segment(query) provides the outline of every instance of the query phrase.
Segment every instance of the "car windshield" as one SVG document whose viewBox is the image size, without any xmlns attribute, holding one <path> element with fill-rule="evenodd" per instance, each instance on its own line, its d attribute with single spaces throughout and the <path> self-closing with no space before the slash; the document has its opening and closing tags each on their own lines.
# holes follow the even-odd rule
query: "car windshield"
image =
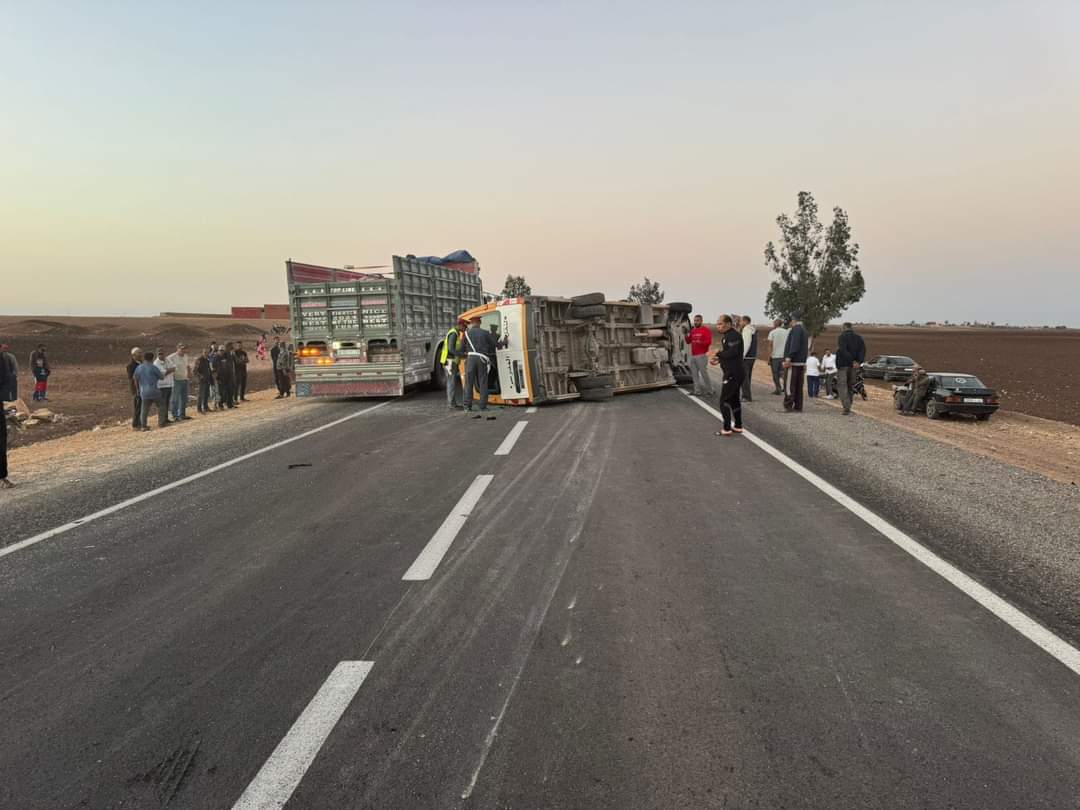
<svg viewBox="0 0 1080 810">
<path fill-rule="evenodd" d="M 940 386 L 948 388 L 985 388 L 984 384 L 976 377 L 972 376 L 952 375 L 937 375 L 936 378 Z"/>
</svg>

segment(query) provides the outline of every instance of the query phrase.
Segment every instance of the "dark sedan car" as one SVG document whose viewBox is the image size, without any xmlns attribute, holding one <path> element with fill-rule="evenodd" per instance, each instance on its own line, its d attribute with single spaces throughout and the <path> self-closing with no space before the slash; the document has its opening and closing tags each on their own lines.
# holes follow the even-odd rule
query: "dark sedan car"
<svg viewBox="0 0 1080 810">
<path fill-rule="evenodd" d="M 915 411 L 925 411 L 929 419 L 939 419 L 946 414 L 955 414 L 972 415 L 981 422 L 987 420 L 998 409 L 999 404 L 995 390 L 987 387 L 974 375 L 948 372 L 935 372 L 928 375 L 932 383 L 924 399 L 915 405 Z M 901 410 L 910 389 L 910 382 L 906 384 L 894 387 L 894 403 L 897 410 Z"/>
<path fill-rule="evenodd" d="M 912 358 L 905 356 L 881 355 L 862 365 L 863 377 L 882 379 L 886 381 L 896 380 L 903 381 L 910 379 L 915 363 Z"/>
</svg>

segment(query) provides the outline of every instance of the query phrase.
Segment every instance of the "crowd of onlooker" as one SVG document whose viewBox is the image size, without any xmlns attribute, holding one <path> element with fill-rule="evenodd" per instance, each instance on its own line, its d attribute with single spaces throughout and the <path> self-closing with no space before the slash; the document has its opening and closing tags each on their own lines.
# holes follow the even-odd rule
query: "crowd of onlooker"
<svg viewBox="0 0 1080 810">
<path fill-rule="evenodd" d="M 177 344 L 175 352 L 167 354 L 163 348 L 145 352 L 139 347 L 132 348 L 126 373 L 132 397 L 132 429 L 148 431 L 151 411 L 156 410 L 158 427 L 165 427 L 172 423 L 191 419 L 187 412 L 192 395 L 195 399 L 197 413 L 204 414 L 236 408 L 241 403 L 247 401 L 249 355 L 241 341 L 220 343 L 214 341 L 193 357 L 184 343 Z M 294 368 L 293 347 L 276 337 L 269 354 L 272 363 L 278 399 L 291 396 L 292 378 Z M 265 361 L 267 354 L 264 335 L 256 346 L 256 357 Z"/>
</svg>

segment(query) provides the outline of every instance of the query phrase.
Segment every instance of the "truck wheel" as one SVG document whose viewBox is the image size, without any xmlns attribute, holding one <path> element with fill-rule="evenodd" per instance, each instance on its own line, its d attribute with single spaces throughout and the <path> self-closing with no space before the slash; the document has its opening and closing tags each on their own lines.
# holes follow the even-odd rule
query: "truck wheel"
<svg viewBox="0 0 1080 810">
<path fill-rule="evenodd" d="M 668 304 L 668 310 L 669 314 L 684 314 L 688 315 L 693 312 L 693 308 L 692 304 L 684 302 L 672 302 Z"/>
<path fill-rule="evenodd" d="M 580 319 L 589 319 L 599 317 L 603 317 L 606 313 L 606 308 L 602 303 L 593 305 L 571 306 L 569 313 L 571 318 Z"/>
<path fill-rule="evenodd" d="M 613 388 L 615 385 L 615 379 L 613 374 L 601 374 L 576 379 L 575 384 L 579 392 L 603 388 Z"/>
<path fill-rule="evenodd" d="M 614 394 L 614 388 L 593 388 L 580 391 L 580 400 L 593 402 L 604 401 L 612 398 Z"/>
<path fill-rule="evenodd" d="M 598 292 L 585 294 L 571 297 L 571 305 L 578 307 L 599 305 L 605 303 L 605 294 Z"/>
<path fill-rule="evenodd" d="M 430 383 L 433 390 L 445 390 L 446 386 L 446 372 L 444 366 L 436 361 L 433 367 Z M 442 351 L 441 344 L 435 353 L 437 358 Z"/>
</svg>

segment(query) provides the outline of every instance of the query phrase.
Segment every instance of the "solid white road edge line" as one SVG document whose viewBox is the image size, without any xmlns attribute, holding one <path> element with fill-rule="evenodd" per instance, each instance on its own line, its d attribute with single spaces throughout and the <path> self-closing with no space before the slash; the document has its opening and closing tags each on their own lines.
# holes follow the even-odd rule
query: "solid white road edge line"
<svg viewBox="0 0 1080 810">
<path fill-rule="evenodd" d="M 936 573 L 1063 664 L 1080 676 L 1080 650 L 1070 644 L 1014 606 L 952 565 L 882 518 L 757 436 L 745 431 L 742 436 L 773 457 L 851 512 L 913 557 Z M 722 420 L 722 414 L 711 406 L 680 389 L 690 399 L 717 418 Z"/>
<path fill-rule="evenodd" d="M 373 661 L 345 661 L 338 663 L 316 694 L 272 753 L 242 795 L 233 806 L 233 810 L 279 810 L 286 804 L 334 727 L 354 697 L 374 665 Z"/>
<path fill-rule="evenodd" d="M 499 456 L 509 455 L 514 445 L 528 424 L 528 420 L 522 420 L 515 424 L 509 433 L 493 454 Z"/>
<path fill-rule="evenodd" d="M 406 581 L 421 581 L 430 579 L 473 509 L 479 501 L 486 489 L 494 479 L 494 475 L 479 475 L 470 486 L 432 537 L 402 578 Z"/>
<path fill-rule="evenodd" d="M 300 440 L 373 411 L 390 404 L 391 400 L 373 406 L 238 457 L 131 498 L 73 521 L 9 545 L 0 548 L 0 557 L 6 556 L 22 549 L 109 515 L 173 489 L 217 472 L 262 454 Z"/>
</svg>

